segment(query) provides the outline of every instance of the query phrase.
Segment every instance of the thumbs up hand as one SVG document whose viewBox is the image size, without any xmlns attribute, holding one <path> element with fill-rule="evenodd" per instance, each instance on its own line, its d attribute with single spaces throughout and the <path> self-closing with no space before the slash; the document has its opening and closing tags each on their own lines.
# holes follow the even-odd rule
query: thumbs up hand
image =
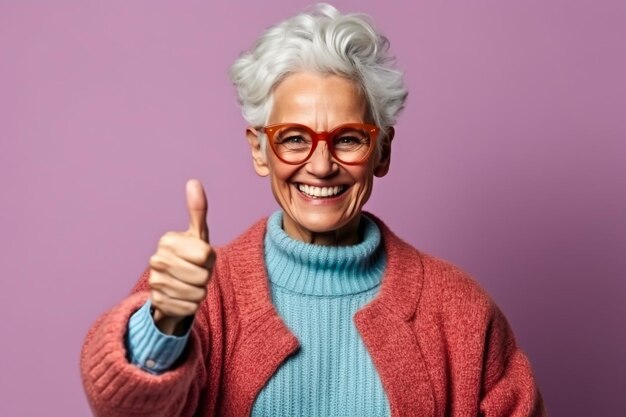
<svg viewBox="0 0 626 417">
<path fill-rule="evenodd" d="M 183 323 L 186 318 L 194 315 L 207 295 L 207 287 L 215 261 L 215 253 L 209 243 L 209 234 L 206 220 L 207 210 L 207 200 L 201 183 L 197 180 L 192 179 L 187 182 L 186 187 L 187 206 L 190 219 L 190 224 L 188 230 L 183 232 L 167 232 L 159 239 L 157 251 L 150 259 L 150 273 L 148 281 L 151 292 L 151 302 L 154 309 L 153 317 L 157 326 L 164 334 L 184 334 L 186 330 Z"/>
</svg>

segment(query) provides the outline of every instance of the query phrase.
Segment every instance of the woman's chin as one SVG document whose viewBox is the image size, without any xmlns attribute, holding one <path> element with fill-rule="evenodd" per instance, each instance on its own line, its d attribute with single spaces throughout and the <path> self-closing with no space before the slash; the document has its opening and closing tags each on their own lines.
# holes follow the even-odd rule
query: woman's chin
<svg viewBox="0 0 626 417">
<path fill-rule="evenodd" d="M 286 215 L 283 221 L 283 225 L 285 232 L 294 238 L 310 242 L 314 242 L 325 236 L 332 239 L 347 240 L 352 241 L 358 237 L 358 213 L 352 216 L 345 217 L 343 213 L 333 213 L 313 212 L 297 215 L 291 215 L 285 211 Z"/>
</svg>

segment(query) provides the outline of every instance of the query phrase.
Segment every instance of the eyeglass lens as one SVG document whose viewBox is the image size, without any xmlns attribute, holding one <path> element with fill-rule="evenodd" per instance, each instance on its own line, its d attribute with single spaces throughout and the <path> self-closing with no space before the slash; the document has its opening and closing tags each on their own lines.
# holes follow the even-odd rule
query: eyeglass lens
<svg viewBox="0 0 626 417">
<path fill-rule="evenodd" d="M 372 142 L 368 131 L 360 128 L 352 127 L 347 127 L 338 130 L 332 133 L 327 142 L 332 147 L 331 151 L 340 162 L 353 163 L 361 161 L 368 155 L 370 148 Z M 286 161 L 294 163 L 301 162 L 307 159 L 311 151 L 313 144 L 312 132 L 305 128 L 293 126 L 289 126 L 278 129 L 274 134 L 273 139 L 274 148 L 279 157 Z"/>
</svg>

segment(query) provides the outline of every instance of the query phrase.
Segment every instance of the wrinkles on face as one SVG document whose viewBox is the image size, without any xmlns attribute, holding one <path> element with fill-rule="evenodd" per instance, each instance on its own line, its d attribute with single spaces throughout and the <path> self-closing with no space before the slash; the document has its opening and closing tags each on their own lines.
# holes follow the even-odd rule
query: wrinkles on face
<svg viewBox="0 0 626 417">
<path fill-rule="evenodd" d="M 310 159 L 299 165 L 290 165 L 279 160 L 270 149 L 267 153 L 267 163 L 273 195 L 283 210 L 283 229 L 293 238 L 311 243 L 327 245 L 343 245 L 359 243 L 358 227 L 362 208 L 371 195 L 374 171 L 378 161 L 374 156 L 362 165 L 345 165 L 334 160 L 325 142 L 320 142 Z M 304 72 L 292 74 L 284 79 L 274 90 L 273 105 L 267 124 L 286 123 L 297 123 L 306 125 L 317 131 L 329 131 L 343 123 L 366 123 L 366 103 L 359 89 L 351 80 L 335 75 L 322 75 Z M 337 187 L 343 191 L 338 194 L 326 195 L 314 197 L 301 191 L 299 185 L 325 188 Z"/>
</svg>

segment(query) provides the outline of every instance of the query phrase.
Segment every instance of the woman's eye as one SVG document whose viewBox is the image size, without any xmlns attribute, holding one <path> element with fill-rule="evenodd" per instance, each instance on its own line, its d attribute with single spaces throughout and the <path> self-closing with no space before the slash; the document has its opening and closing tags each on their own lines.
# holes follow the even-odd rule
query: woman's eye
<svg viewBox="0 0 626 417">
<path fill-rule="evenodd" d="M 304 142 L 304 138 L 302 136 L 298 135 L 291 135 L 293 136 L 288 136 L 282 139 L 282 142 L 285 143 L 300 143 Z"/>
<path fill-rule="evenodd" d="M 340 137 L 335 140 L 335 146 L 351 146 L 364 145 L 368 143 L 368 139 L 366 137 L 355 135 L 346 135 Z"/>
<path fill-rule="evenodd" d="M 338 139 L 338 143 L 348 144 L 351 143 L 360 143 L 361 141 L 358 137 L 352 136 L 343 136 Z"/>
</svg>

